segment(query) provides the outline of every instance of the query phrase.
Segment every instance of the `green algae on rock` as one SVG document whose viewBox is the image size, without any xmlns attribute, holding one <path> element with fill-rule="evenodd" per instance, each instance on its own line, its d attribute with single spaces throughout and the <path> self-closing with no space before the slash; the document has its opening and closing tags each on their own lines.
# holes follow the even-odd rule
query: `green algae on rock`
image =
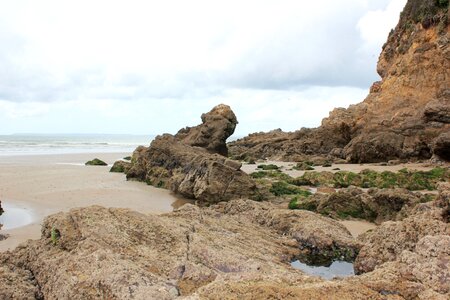
<svg viewBox="0 0 450 300">
<path fill-rule="evenodd" d="M 131 168 L 131 164 L 130 162 L 122 161 L 119 160 L 114 163 L 110 170 L 110 172 L 125 173 Z"/>
<path fill-rule="evenodd" d="M 85 165 L 88 166 L 105 166 L 109 165 L 105 162 L 97 158 L 93 158 L 95 159 L 86 162 Z"/>
</svg>

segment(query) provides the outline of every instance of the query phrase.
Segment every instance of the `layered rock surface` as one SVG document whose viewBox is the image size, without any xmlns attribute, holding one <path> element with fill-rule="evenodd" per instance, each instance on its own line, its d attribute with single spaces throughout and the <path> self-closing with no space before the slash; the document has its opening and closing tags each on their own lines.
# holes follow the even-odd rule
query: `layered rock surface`
<svg viewBox="0 0 450 300">
<path fill-rule="evenodd" d="M 377 229 L 365 238 L 367 244 L 354 240 L 346 229 L 335 221 L 307 211 L 292 211 L 276 208 L 273 204 L 242 200 L 235 200 L 205 208 L 200 208 L 189 204 L 172 213 L 161 215 L 146 215 L 128 210 L 98 207 L 79 208 L 45 218 L 41 240 L 27 242 L 12 252 L 0 254 L 0 299 L 176 299 L 268 299 L 411 299 L 444 298 L 449 295 L 448 282 L 448 233 L 442 227 L 442 218 L 432 223 L 419 234 L 412 236 L 406 232 L 400 236 L 403 242 L 393 256 L 386 256 L 391 250 L 394 236 L 403 230 L 388 231 L 384 228 Z M 362 247 L 361 253 L 357 260 L 360 272 L 376 269 L 361 276 L 331 281 L 308 276 L 290 266 L 289 262 L 305 249 L 326 252 L 331 248 L 335 251 L 352 250 L 356 252 Z M 397 228 L 415 228 L 408 219 L 396 224 Z M 443 203 L 430 205 L 430 210 L 438 213 Z"/>
<path fill-rule="evenodd" d="M 352 187 L 328 194 L 319 193 L 298 202 L 298 208 L 306 209 L 326 215 L 337 219 L 356 218 L 368 220 L 379 224 L 385 221 L 392 220 L 400 220 L 409 215 L 414 208 L 421 203 L 428 201 L 427 196 L 420 193 L 416 193 L 403 189 L 371 189 L 366 192 L 360 189 Z"/>
<path fill-rule="evenodd" d="M 375 83 L 366 99 L 361 104 L 353 105 L 346 109 L 338 108 L 332 111 L 328 118 L 323 119 L 321 127 L 313 129 L 304 129 L 291 133 L 276 131 L 254 134 L 230 144 L 230 154 L 237 159 L 252 159 L 265 158 L 300 161 L 304 155 L 319 154 L 346 159 L 352 162 L 375 162 L 398 158 L 405 159 L 429 158 L 434 154 L 438 159 L 449 160 L 448 147 L 448 136 L 439 136 L 450 131 L 450 91 L 449 80 L 450 61 L 448 13 L 448 1 L 420 0 L 409 0 L 402 13 L 398 25 L 390 34 L 379 58 L 377 70 L 383 80 Z"/>
<path fill-rule="evenodd" d="M 244 197 L 260 198 L 253 179 L 241 170 L 241 164 L 226 157 L 227 151 L 225 140 L 234 132 L 237 121 L 235 116 L 229 106 L 219 104 L 208 113 L 202 115 L 202 124 L 196 127 L 182 129 L 175 136 L 167 134 L 156 137 L 149 147 L 140 146 L 134 151 L 130 168 L 126 170 L 127 178 L 140 180 L 159 187 L 165 187 L 185 197 L 197 200 L 199 204 L 209 204 Z"/>
<path fill-rule="evenodd" d="M 355 243 L 346 229 L 336 222 L 305 211 L 308 222 L 297 224 L 293 227 L 280 224 L 273 230 L 268 227 L 269 222 L 284 222 L 289 211 L 278 211 L 269 204 L 241 200 L 208 209 L 202 209 L 189 204 L 174 213 L 158 216 L 149 216 L 128 210 L 97 207 L 74 209 L 68 213 L 61 213 L 48 217 L 43 224 L 41 240 L 32 241 L 10 253 L 0 255 L 4 272 L 0 272 L 0 298 L 9 298 L 15 295 L 22 299 L 28 299 L 40 294 L 49 299 L 92 299 L 99 298 L 120 299 L 170 299 L 194 293 L 201 287 L 213 282 L 221 282 L 230 278 L 283 278 L 305 282 L 319 282 L 289 268 L 289 260 L 299 252 L 298 242 L 293 237 L 318 248 L 327 247 L 333 242 L 348 247 L 355 247 Z M 54 238 L 57 229 L 59 238 Z M 287 230 L 286 235 L 279 234 Z M 8 289 L 2 287 L 7 283 Z"/>
</svg>

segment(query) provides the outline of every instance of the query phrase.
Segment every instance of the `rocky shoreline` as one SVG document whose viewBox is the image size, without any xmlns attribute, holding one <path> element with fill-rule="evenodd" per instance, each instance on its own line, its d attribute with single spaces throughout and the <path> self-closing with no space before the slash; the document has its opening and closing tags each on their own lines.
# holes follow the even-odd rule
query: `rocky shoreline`
<svg viewBox="0 0 450 300">
<path fill-rule="evenodd" d="M 273 297 L 287 299 L 319 299 L 325 295 L 331 299 L 431 299 L 444 299 L 450 292 L 448 281 L 450 239 L 448 221 L 450 191 L 447 186 L 442 186 L 437 200 L 419 205 L 402 221 L 388 222 L 356 239 L 338 222 L 309 211 L 281 209 L 271 203 L 240 199 L 203 208 L 188 204 L 172 213 L 161 215 L 145 215 L 125 209 L 109 209 L 97 206 L 75 209 L 46 218 L 42 228 L 41 240 L 27 242 L 12 252 L 1 255 L 0 295 L 6 299 L 64 298 L 77 299 L 113 298 L 121 299 L 130 298 L 143 299 L 147 298 L 173 299 L 178 297 L 218 299 L 231 298 L 248 299 Z M 351 260 L 356 256 L 355 270 L 362 275 L 330 281 L 308 276 L 290 266 L 290 262 L 305 252 L 311 256 L 328 254 Z"/>
<path fill-rule="evenodd" d="M 450 295 L 450 216 L 449 125 L 449 103 L 448 1 L 409 0 L 395 30 L 391 33 L 380 57 L 377 69 L 383 80 L 374 84 L 366 101 L 346 109 L 336 109 L 315 129 L 303 129 L 293 133 L 278 131 L 255 134 L 227 145 L 226 141 L 239 123 L 230 107 L 221 104 L 201 116 L 202 124 L 182 129 L 175 135 L 159 135 L 148 147 L 138 146 L 129 161 L 121 160 L 112 165 L 111 172 L 124 172 L 128 180 L 136 180 L 171 191 L 194 200 L 196 205 L 186 204 L 170 213 L 155 215 L 125 209 L 90 206 L 50 215 L 43 221 L 40 240 L 29 240 L 10 252 L 0 253 L 0 299 L 447 299 Z M 364 170 L 358 173 L 340 170 L 316 172 L 313 167 L 332 168 L 334 162 L 386 162 L 393 160 L 426 160 L 436 168 L 425 171 L 399 170 L 395 172 Z M 291 262 L 303 259 L 310 261 L 352 261 L 357 276 L 327 280 L 306 274 L 292 267 Z M 251 163 L 268 158 L 297 162 L 293 168 L 306 172 L 300 177 L 291 177 L 274 164 L 260 164 L 257 171 L 250 174 L 242 171 L 242 160 Z M 364 219 L 380 225 L 355 238 L 338 220 Z"/>
</svg>

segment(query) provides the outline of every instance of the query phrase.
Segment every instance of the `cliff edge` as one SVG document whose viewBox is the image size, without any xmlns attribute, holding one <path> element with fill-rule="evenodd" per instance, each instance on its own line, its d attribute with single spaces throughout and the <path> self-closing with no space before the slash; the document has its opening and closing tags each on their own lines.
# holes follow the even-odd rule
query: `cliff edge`
<svg viewBox="0 0 450 300">
<path fill-rule="evenodd" d="M 286 160 L 297 160 L 304 155 L 328 155 L 333 157 L 342 158 L 354 163 L 386 161 L 390 159 L 428 159 L 432 157 L 441 160 L 450 161 L 450 96 L 449 77 L 450 63 L 448 11 L 448 0 L 409 0 L 400 16 L 399 24 L 391 31 L 379 57 L 377 71 L 382 79 L 372 85 L 369 94 L 363 102 L 346 108 L 335 108 L 327 118 L 323 119 L 320 127 L 312 129 L 303 128 L 295 132 L 286 133 L 278 130 L 267 133 L 254 134 L 229 144 L 230 155 L 238 159 L 249 159 L 268 158 Z"/>
</svg>

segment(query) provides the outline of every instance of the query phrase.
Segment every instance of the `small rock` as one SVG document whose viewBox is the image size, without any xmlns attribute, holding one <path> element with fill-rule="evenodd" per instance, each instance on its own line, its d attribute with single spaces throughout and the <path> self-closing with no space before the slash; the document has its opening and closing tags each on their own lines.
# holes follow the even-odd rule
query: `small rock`
<svg viewBox="0 0 450 300">
<path fill-rule="evenodd" d="M 88 166 L 105 166 L 109 165 L 105 162 L 97 158 L 93 158 L 95 159 L 86 162 L 85 165 Z"/>
</svg>

